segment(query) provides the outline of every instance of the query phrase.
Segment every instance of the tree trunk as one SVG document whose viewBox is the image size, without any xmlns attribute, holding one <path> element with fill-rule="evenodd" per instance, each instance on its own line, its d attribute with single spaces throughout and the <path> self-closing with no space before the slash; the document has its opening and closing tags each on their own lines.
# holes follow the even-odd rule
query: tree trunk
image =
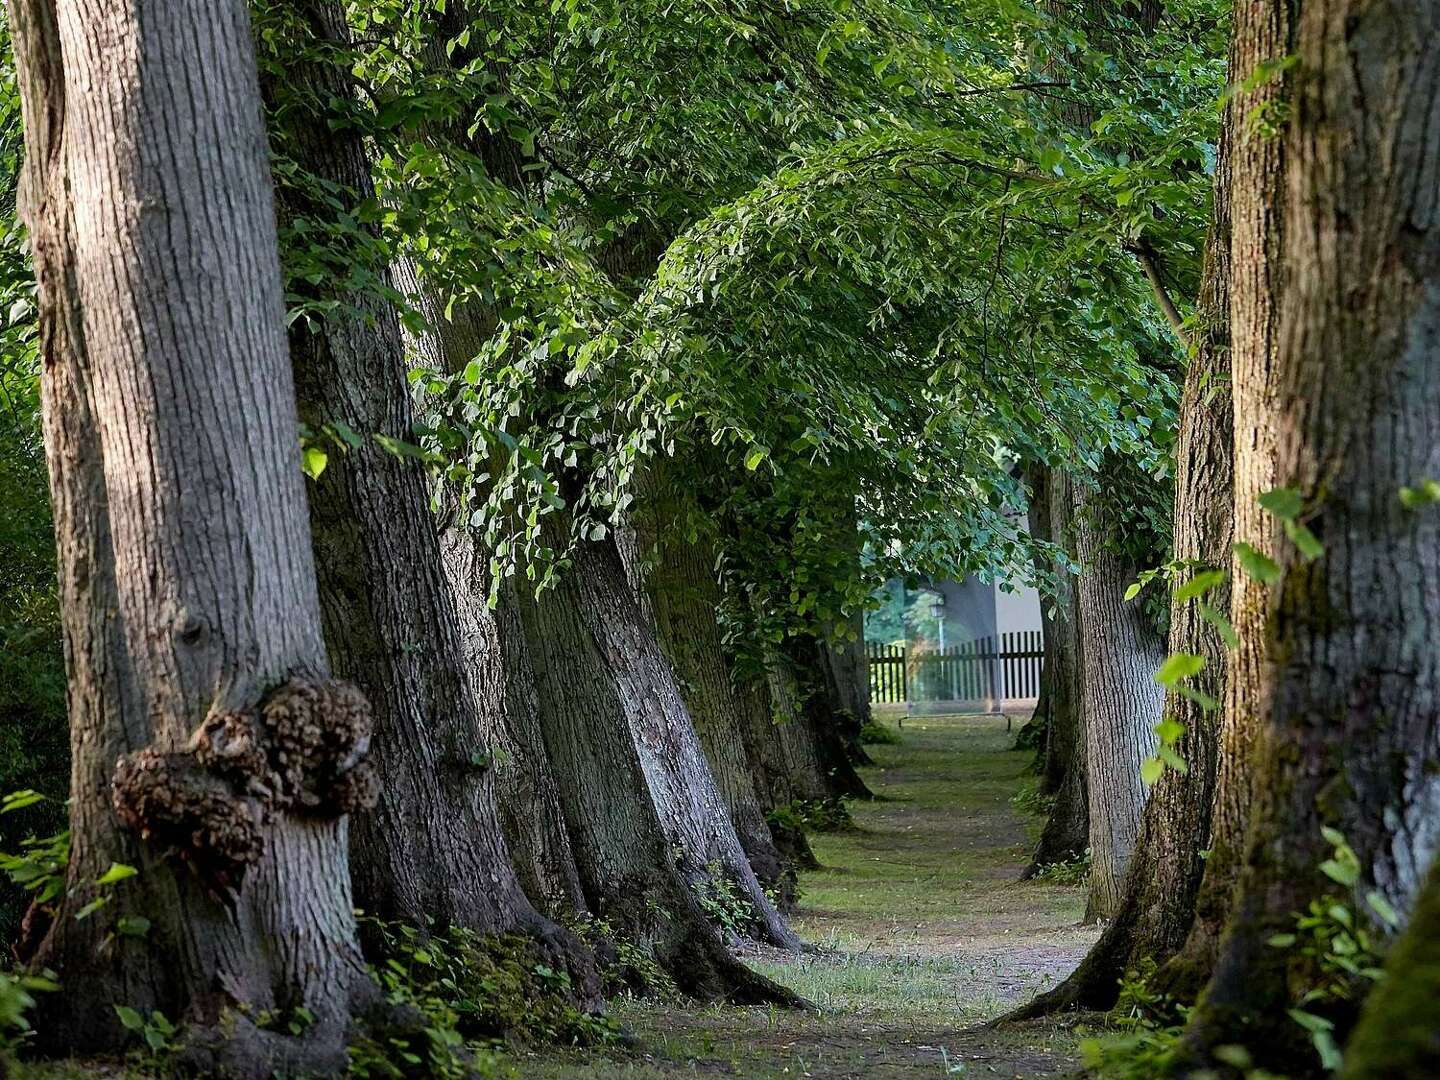
<svg viewBox="0 0 1440 1080">
<path fill-rule="evenodd" d="M 562 804 L 589 907 L 639 941 L 652 943 L 658 960 L 684 990 L 699 997 L 759 1001 L 795 1001 L 793 995 L 735 962 L 701 908 L 701 900 L 727 908 L 733 927 L 789 949 L 800 943 L 761 890 L 731 823 L 670 669 L 633 594 L 614 542 L 608 540 L 581 544 L 556 586 L 523 604 L 523 619 L 534 665 L 544 739 L 559 783 Z M 547 525 L 550 546 L 563 550 L 567 522 L 552 520 Z"/>
<path fill-rule="evenodd" d="M 745 679 L 732 669 L 731 677 L 736 689 L 738 725 L 757 796 L 778 849 L 797 867 L 816 870 L 819 866 L 803 829 L 795 819 L 793 807 L 809 800 L 796 785 L 796 773 L 790 768 L 780 727 L 783 717 L 772 692 L 772 676 Z"/>
<path fill-rule="evenodd" d="M 1054 616 L 1054 605 L 1045 602 L 1043 577 L 1056 569 L 1038 561 L 1034 567 L 1037 580 L 1041 586 L 1041 626 L 1042 660 L 1035 708 L 1030 718 L 1017 734 L 1016 749 L 1033 748 L 1035 752 L 1034 768 L 1039 777 L 1038 788 L 1041 795 L 1053 795 L 1058 792 L 1063 777 L 1058 745 L 1052 749 L 1051 683 L 1056 676 L 1058 642 Z M 1033 464 L 1026 467 L 1024 474 L 1029 493 L 1027 512 L 1029 533 L 1034 540 L 1050 543 L 1056 542 L 1051 520 L 1050 494 L 1051 470 L 1043 464 Z"/>
<path fill-rule="evenodd" d="M 1030 879 L 1046 867 L 1080 860 L 1090 846 L 1088 793 L 1083 715 L 1082 650 L 1078 617 L 1078 582 L 1067 566 L 1056 565 L 1059 592 L 1051 616 L 1044 625 L 1051 631 L 1046 646 L 1049 723 L 1047 733 L 1045 774 L 1053 777 L 1055 800 L 1030 864 L 1022 876 Z M 1050 471 L 1047 487 L 1049 528 L 1052 541 L 1063 546 L 1074 542 L 1074 480 L 1059 471 Z"/>
<path fill-rule="evenodd" d="M 513 581 L 499 583 L 499 604 L 491 609 L 489 554 L 478 531 L 468 525 L 472 510 L 489 492 L 482 490 L 465 499 L 452 490 L 441 516 L 448 524 L 440 532 L 441 561 L 459 622 L 464 667 L 475 703 L 482 757 L 494 780 L 495 798 L 517 879 L 533 905 L 552 919 L 567 923 L 587 913 L 584 896 L 540 729 L 534 679 Z M 450 297 L 426 277 L 422 266 L 410 258 L 398 258 L 391 268 L 399 288 L 427 321 L 425 329 L 404 331 L 414 364 L 454 376 L 481 355 L 497 324 L 496 312 L 473 298 Z M 526 156 L 514 139 L 461 119 L 438 124 L 433 136 L 442 145 L 458 146 L 480 157 L 490 178 L 522 198 L 531 179 L 525 168 Z M 460 44 L 460 34 L 476 30 L 476 15 L 454 1 L 432 17 L 432 31 L 423 61 L 432 69 L 453 78 L 456 70 L 483 60 L 473 44 Z M 490 472 L 497 476 L 505 464 L 496 454 Z"/>
<path fill-rule="evenodd" d="M 845 719 L 837 713 L 836 703 L 843 698 L 821 639 L 811 634 L 797 634 L 785 640 L 771 676 L 771 688 L 783 717 L 779 730 L 791 768 L 796 772 L 797 784 L 807 792 L 809 801 L 831 801 L 847 798 L 871 799 L 875 797 L 855 768 L 845 738 Z"/>
<path fill-rule="evenodd" d="M 672 669 L 696 731 L 747 858 L 763 886 L 788 904 L 794 897 L 794 873 L 776 847 L 756 793 L 753 774 L 741 735 L 739 691 L 731 679 L 716 613 L 721 602 L 713 545 L 700 535 L 688 540 L 682 493 L 664 478 L 664 462 L 655 462 L 642 486 L 640 504 L 631 525 L 619 538 L 632 585 Z"/>
<path fill-rule="evenodd" d="M 1275 78 L 1233 98 L 1229 106 L 1235 130 L 1230 157 L 1231 270 L 1230 315 L 1234 457 L 1233 535 L 1261 551 L 1275 551 L 1280 535 L 1278 522 L 1259 507 L 1257 496 L 1274 487 L 1270 421 L 1281 288 L 1280 257 L 1284 139 L 1246 132 L 1244 116 L 1270 114 L 1282 99 L 1283 82 Z M 1158 972 L 1154 985 L 1179 1000 L 1192 1002 L 1210 975 L 1234 895 L 1249 817 L 1255 732 L 1258 722 L 1253 705 L 1262 670 L 1268 589 L 1244 573 L 1237 559 L 1231 558 L 1231 620 L 1241 644 L 1231 659 L 1220 721 L 1218 762 L 1209 851 L 1190 931 L 1183 949 Z M 1280 60 L 1292 51 L 1290 20 L 1285 5 L 1249 2 L 1236 5 L 1230 55 L 1231 83 L 1243 84 L 1263 62 Z"/>
<path fill-rule="evenodd" d="M 1408 929 L 1392 949 L 1385 966 L 1386 976 L 1369 995 L 1357 1026 L 1345 1048 L 1342 1080 L 1399 1080 L 1440 1076 L 1440 1025 L 1436 1021 L 1436 1003 L 1440 998 L 1440 862 L 1431 871 L 1429 883 L 1417 904 Z"/>
<path fill-rule="evenodd" d="M 1078 580 L 1078 618 L 1083 660 L 1082 701 L 1087 775 L 1089 832 L 1092 867 L 1085 920 L 1111 919 L 1119 907 L 1124 876 L 1137 840 L 1147 793 L 1139 772 L 1143 760 L 1153 753 L 1164 696 L 1153 676 L 1165 660 L 1165 643 L 1138 601 L 1125 602 L 1123 595 L 1140 570 L 1129 559 L 1113 550 L 1091 491 L 1077 483 L 1074 492 L 1077 551 L 1082 570 Z"/>
<path fill-rule="evenodd" d="M 1189 767 L 1184 773 L 1168 769 L 1156 783 L 1145 806 L 1137 848 L 1125 877 L 1123 898 L 1110 924 L 1075 972 L 1061 984 L 1010 1015 L 1017 1020 L 1068 1008 L 1111 1009 L 1117 1002 L 1120 978 L 1129 970 L 1165 962 L 1182 948 L 1194 918 L 1195 899 L 1204 869 L 1217 760 L 1218 716 L 1187 697 L 1171 692 L 1165 700 L 1165 714 L 1186 729 L 1174 747 Z M 1181 401 L 1176 448 L 1174 559 L 1207 567 L 1228 567 L 1232 544 L 1233 429 L 1228 381 L 1229 216 L 1228 209 L 1229 160 L 1233 114 L 1227 113 L 1222 125 L 1214 184 L 1214 216 L 1209 233 L 1195 322 L 1197 338 Z M 1217 700 L 1223 698 L 1229 652 L 1215 625 L 1203 618 L 1196 601 L 1171 602 L 1169 652 L 1204 656 L 1205 668 L 1186 685 Z M 1202 598 L 1218 612 L 1228 611 L 1228 587 L 1218 586 Z"/>
<path fill-rule="evenodd" d="M 1293 926 L 1294 913 L 1337 890 L 1318 868 L 1332 851 L 1321 826 L 1343 833 L 1358 859 L 1359 880 L 1344 898 L 1364 919 L 1371 889 L 1402 913 L 1411 907 L 1436 844 L 1440 807 L 1440 656 L 1433 647 L 1440 595 L 1440 518 L 1430 509 L 1409 510 L 1398 493 L 1434 473 L 1433 447 L 1440 436 L 1440 382 L 1435 376 L 1435 343 L 1440 332 L 1440 180 L 1432 151 L 1440 137 L 1440 2 L 1378 6 L 1338 0 L 1313 0 L 1301 7 L 1296 27 L 1299 68 L 1285 140 L 1285 197 L 1279 220 L 1285 278 L 1267 410 L 1237 415 L 1237 481 L 1265 473 L 1301 495 L 1301 518 L 1324 548 L 1310 563 L 1288 539 L 1270 549 L 1280 572 L 1262 626 L 1244 626 L 1241 657 L 1255 676 L 1236 679 L 1236 710 L 1257 719 L 1252 811 L 1238 889 L 1212 978 L 1192 1015 L 1184 1043 L 1198 1064 L 1219 1044 L 1243 1042 L 1263 1067 L 1282 1063 L 1289 1074 L 1316 1067 L 1303 1030 L 1284 1013 L 1309 982 L 1304 967 L 1267 941 Z M 1259 363 L 1246 341 L 1245 371 Z M 1341 1009 L 1333 1018 L 1341 1034 L 1348 1019 Z"/>
<path fill-rule="evenodd" d="M 356 690 L 328 678 L 303 500 L 268 166 L 246 6 L 13 0 L 9 7 L 28 136 L 23 202 L 40 284 L 45 424 L 54 500 L 74 754 L 68 889 L 36 963 L 59 969 L 65 990 L 42 1001 L 50 1049 L 87 1053 L 121 1050 L 129 1037 L 110 1006 L 121 1004 L 186 1020 L 180 1063 L 213 1075 L 332 1074 L 342 1070 L 351 1018 L 379 1000 L 360 957 L 347 873 L 347 812 L 368 794 L 368 709 Z M 300 1037 L 257 1028 L 250 1016 L 305 1006 L 316 1019 Z M 101 891 L 94 882 L 116 861 L 141 873 Z M 148 919 L 144 934 L 116 933 L 121 919 Z M 109 902 L 82 921 L 75 914 L 99 892 Z"/>
<path fill-rule="evenodd" d="M 311 490 L 310 506 L 327 647 L 335 670 L 364 688 L 375 709 L 375 739 L 386 796 L 374 810 L 355 816 L 352 870 L 358 903 L 369 914 L 418 926 L 455 924 L 486 934 L 519 934 L 536 939 L 543 961 L 567 969 L 583 1003 L 599 1003 L 592 958 L 572 935 L 538 915 L 513 870 L 496 805 L 491 757 L 465 669 L 455 602 L 446 579 L 423 472 L 415 462 L 380 447 L 374 435 L 402 441 L 412 438 L 413 423 L 399 319 L 391 302 L 377 293 L 334 294 L 322 283 L 314 300 L 339 303 L 320 326 L 298 320 L 290 338 L 301 417 L 314 433 L 341 421 L 365 440 L 342 454 L 332 445 L 329 463 Z M 283 139 L 303 169 L 359 202 L 375 197 L 366 148 L 358 133 L 329 130 L 281 99 L 274 104 Z M 345 73 L 321 60 L 290 63 L 286 90 L 299 86 L 314 93 L 299 100 L 345 98 Z M 300 3 L 310 37 L 302 44 L 349 43 L 342 9 L 328 3 Z M 282 191 L 281 213 L 325 219 L 326 208 L 309 204 L 305 190 Z"/>
<path fill-rule="evenodd" d="M 865 652 L 863 614 L 858 612 L 847 621 L 844 640 L 831 637 L 822 641 L 822 655 L 827 666 L 826 685 L 834 689 L 831 710 L 851 763 L 858 765 L 875 764 L 861 741 L 861 733 L 871 718 L 868 664 Z"/>
</svg>

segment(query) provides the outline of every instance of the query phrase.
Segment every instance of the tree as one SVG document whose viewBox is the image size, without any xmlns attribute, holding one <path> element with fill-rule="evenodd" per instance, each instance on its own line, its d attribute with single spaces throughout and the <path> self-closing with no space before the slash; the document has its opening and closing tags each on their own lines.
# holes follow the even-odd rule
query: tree
<svg viewBox="0 0 1440 1080">
<path fill-rule="evenodd" d="M 1083 717 L 1083 653 L 1078 627 L 1078 586 L 1068 558 L 1052 560 L 1056 594 L 1042 623 L 1045 657 L 1044 691 L 1047 714 L 1043 783 L 1056 796 L 1024 878 L 1031 878 L 1049 866 L 1079 861 L 1089 847 L 1089 804 L 1086 776 L 1086 752 Z M 1034 492 L 1033 532 L 1062 552 L 1066 551 L 1074 517 L 1073 480 L 1060 470 L 1046 470 L 1046 485 Z"/>
<path fill-rule="evenodd" d="M 1088 798 L 1088 830 L 1092 864 L 1086 910 L 1086 920 L 1110 919 L 1118 908 L 1124 876 L 1137 839 L 1147 794 L 1140 765 L 1153 754 L 1164 691 L 1152 678 L 1164 660 L 1164 643 L 1151 614 L 1140 604 L 1125 599 L 1127 588 L 1143 568 L 1121 546 L 1116 510 L 1079 483 L 1075 489 L 1077 553 L 1079 564 L 1077 618 L 1081 643 L 1081 709 L 1084 720 L 1085 769 Z M 1117 476 L 1101 472 L 1101 484 Z"/>
<path fill-rule="evenodd" d="M 1297 75 L 1281 113 L 1284 166 L 1284 202 L 1243 207 L 1240 173 L 1261 163 L 1236 161 L 1235 229 L 1248 219 L 1264 222 L 1257 248 L 1235 248 L 1236 285 L 1249 303 L 1278 314 L 1274 353 L 1259 352 L 1248 336 L 1233 339 L 1237 380 L 1269 367 L 1262 410 L 1236 409 L 1236 496 L 1255 474 L 1273 479 L 1260 504 L 1286 533 L 1274 546 L 1242 553 L 1246 570 L 1268 588 L 1261 627 L 1244 626 L 1233 708 L 1256 721 L 1250 820 L 1236 895 L 1214 970 L 1185 1033 L 1187 1060 L 1203 1062 L 1220 1043 L 1243 1043 L 1261 1065 L 1280 1061 L 1291 1074 L 1309 1057 L 1307 1031 L 1278 1009 L 1314 978 L 1268 942 L 1313 901 L 1339 900 L 1384 931 L 1388 912 L 1408 912 L 1421 886 L 1439 794 L 1429 779 L 1440 738 L 1436 698 L 1440 661 L 1429 641 L 1440 581 L 1440 520 L 1428 509 L 1431 434 L 1440 422 L 1440 384 L 1433 377 L 1433 336 L 1440 305 L 1440 232 L 1429 227 L 1440 188 L 1433 166 L 1434 102 L 1440 90 L 1440 5 L 1428 2 L 1393 8 L 1320 0 L 1299 5 L 1293 33 Z M 1343 998 L 1316 1006 L 1343 1032 L 1351 1010 Z M 1239 269 L 1279 244 L 1279 260 Z M 1275 21 L 1241 24 L 1260 41 Z M 1270 74 L 1288 65 L 1279 51 L 1264 56 Z M 1290 268 L 1278 297 L 1271 282 L 1279 265 Z"/>
<path fill-rule="evenodd" d="M 346 814 L 373 797 L 368 704 L 352 686 L 329 678 L 303 502 L 269 174 L 246 5 L 194 7 L 17 0 L 9 6 L 28 130 L 24 204 L 40 287 L 46 441 L 56 519 L 74 758 L 68 891 L 36 961 L 59 969 L 66 988 L 47 1029 L 71 1051 L 117 1050 L 128 1036 L 113 1005 L 186 1020 L 183 1057 L 203 1071 L 241 1076 L 340 1071 L 351 1020 L 379 1003 L 359 953 L 348 878 Z M 256 1026 L 259 1012 L 305 1008 L 314 1020 L 300 1036 Z"/>
<path fill-rule="evenodd" d="M 1182 948 L 1191 930 L 1209 836 L 1218 751 L 1217 700 L 1223 696 L 1229 655 L 1223 628 L 1229 592 L 1222 570 L 1231 557 L 1232 455 L 1233 431 L 1228 383 L 1230 270 L 1229 165 L 1237 102 L 1233 99 L 1222 121 L 1214 183 L 1214 212 L 1193 324 L 1193 353 L 1187 370 L 1177 438 L 1173 560 L 1187 576 L 1171 597 L 1169 648 L 1172 656 L 1201 657 L 1204 665 L 1180 688 L 1166 693 L 1164 741 L 1181 760 L 1184 768 L 1167 767 L 1158 778 L 1147 799 L 1136 849 L 1126 873 L 1121 901 L 1099 941 L 1066 981 L 1010 1015 L 1018 1019 L 1070 1007 L 1109 1009 L 1116 1003 L 1124 974 L 1164 964 Z M 1172 968 L 1164 992 L 1184 995 Z"/>
<path fill-rule="evenodd" d="M 640 504 L 632 519 L 633 527 L 621 533 L 627 572 L 656 629 L 658 639 L 674 671 L 686 705 L 749 862 L 764 888 L 793 900 L 794 874 L 777 848 L 756 791 L 755 772 L 747 756 L 740 728 L 741 690 L 732 677 L 717 616 L 721 601 L 713 540 L 679 486 L 667 480 L 666 462 L 656 461 L 642 486 Z"/>
<path fill-rule="evenodd" d="M 302 418 L 316 437 L 307 453 L 322 453 L 309 499 L 327 646 L 335 669 L 365 689 L 375 709 L 381 779 L 391 797 L 355 820 L 352 870 L 358 902 L 369 914 L 417 927 L 458 925 L 484 934 L 526 936 L 539 946 L 539 961 L 568 970 L 580 1001 L 593 1005 L 599 1000 L 592 958 L 578 940 L 534 910 L 513 868 L 496 805 L 490 755 L 465 667 L 458 620 L 419 461 L 400 452 L 412 434 L 413 420 L 400 325 L 395 303 L 380 290 L 355 286 L 367 264 L 364 225 L 351 237 L 331 221 L 363 220 L 374 193 L 371 165 L 359 127 L 345 123 L 346 75 L 327 50 L 345 54 L 350 40 L 342 7 L 304 0 L 274 9 L 265 37 L 275 49 L 268 96 L 278 143 L 298 168 L 281 189 L 280 202 L 292 247 L 317 234 L 339 234 L 330 257 L 349 270 L 316 283 L 292 277 L 290 292 L 311 313 L 292 324 L 291 351 Z M 308 269 L 317 256 L 306 249 L 294 259 Z M 317 128 L 315 116 L 336 113 L 334 124 Z M 384 265 L 373 269 L 382 288 L 390 279 Z"/>
</svg>

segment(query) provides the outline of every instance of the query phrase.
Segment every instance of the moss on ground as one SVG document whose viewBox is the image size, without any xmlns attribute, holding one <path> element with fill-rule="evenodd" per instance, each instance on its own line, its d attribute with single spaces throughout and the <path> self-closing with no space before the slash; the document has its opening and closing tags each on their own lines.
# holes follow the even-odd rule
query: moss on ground
<svg viewBox="0 0 1440 1080">
<path fill-rule="evenodd" d="M 804 995 L 816 1007 L 814 1012 L 712 1006 L 685 1008 L 632 1001 L 614 1003 L 611 1013 L 638 1037 L 634 1053 L 545 1051 L 508 1058 L 513 1074 L 536 1080 L 655 1080 L 701 1075 L 783 1080 L 798 1077 L 898 1080 L 949 1075 L 1027 1077 L 1059 1075 L 1077 1068 L 1076 1036 L 1049 1022 L 990 1032 L 976 1026 L 1069 972 L 1094 936 L 1078 926 L 1084 899 L 1079 889 L 1017 880 L 1028 855 L 1025 814 L 1010 801 L 1027 778 L 1028 752 L 1014 752 L 1002 718 L 935 717 L 906 721 L 899 744 L 875 744 L 869 749 L 878 764 L 863 775 L 882 800 L 851 804 L 855 828 L 811 836 L 822 870 L 802 873 L 797 930 L 820 950 L 800 957 L 769 950 L 750 953 L 746 962 Z M 881 719 L 894 729 L 894 713 Z"/>
</svg>

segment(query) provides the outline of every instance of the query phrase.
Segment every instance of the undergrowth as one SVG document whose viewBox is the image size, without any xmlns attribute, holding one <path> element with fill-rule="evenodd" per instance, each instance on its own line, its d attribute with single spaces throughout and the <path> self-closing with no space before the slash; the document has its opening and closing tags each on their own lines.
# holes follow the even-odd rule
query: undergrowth
<svg viewBox="0 0 1440 1080">
<path fill-rule="evenodd" d="M 871 745 L 900 745 L 904 739 L 898 731 L 883 723 L 870 718 L 864 722 L 859 734 L 859 740 L 862 744 Z"/>
<path fill-rule="evenodd" d="M 767 820 L 771 825 L 816 832 L 831 832 L 851 829 L 855 825 L 848 809 L 840 799 L 822 800 L 796 801 L 776 807 L 767 814 Z"/>
</svg>

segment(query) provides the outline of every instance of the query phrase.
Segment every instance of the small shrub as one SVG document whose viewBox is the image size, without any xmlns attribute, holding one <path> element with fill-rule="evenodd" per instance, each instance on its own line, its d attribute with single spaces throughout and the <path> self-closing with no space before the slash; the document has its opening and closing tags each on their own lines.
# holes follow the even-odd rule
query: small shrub
<svg viewBox="0 0 1440 1080">
<path fill-rule="evenodd" d="M 466 1040 L 493 1043 L 512 1038 L 537 1042 L 591 1044 L 612 1041 L 618 1030 L 608 1019 L 587 1014 L 575 1007 L 569 975 L 537 961 L 533 944 L 525 938 L 481 935 L 461 927 L 419 929 L 410 925 L 361 919 L 381 942 L 381 962 L 374 968 L 377 979 L 394 1000 L 415 1006 L 424 1014 L 453 1029 Z"/>
<path fill-rule="evenodd" d="M 1029 816 L 1041 818 L 1048 817 L 1055 803 L 1055 796 L 1041 793 L 1036 782 L 1031 781 L 1022 784 L 1010 800 L 1017 811 Z"/>
<path fill-rule="evenodd" d="M 1033 879 L 1061 886 L 1080 886 L 1088 881 L 1092 867 L 1092 855 L 1088 848 L 1081 858 L 1063 862 L 1044 864 L 1037 869 Z"/>
<path fill-rule="evenodd" d="M 853 820 L 843 801 L 836 799 L 824 800 L 797 801 L 777 807 L 766 816 L 771 824 L 786 828 L 820 832 L 843 831 L 854 827 Z"/>
<path fill-rule="evenodd" d="M 595 951 L 603 995 L 607 998 L 619 996 L 640 996 L 667 1001 L 679 1001 L 681 995 L 673 980 L 657 963 L 651 949 L 618 933 L 610 922 L 602 918 L 589 917 L 571 925 L 571 930 Z"/>
<path fill-rule="evenodd" d="M 883 723 L 870 718 L 864 722 L 859 734 L 859 742 L 866 745 L 897 745 L 903 743 L 903 738 L 897 730 Z"/>
</svg>

